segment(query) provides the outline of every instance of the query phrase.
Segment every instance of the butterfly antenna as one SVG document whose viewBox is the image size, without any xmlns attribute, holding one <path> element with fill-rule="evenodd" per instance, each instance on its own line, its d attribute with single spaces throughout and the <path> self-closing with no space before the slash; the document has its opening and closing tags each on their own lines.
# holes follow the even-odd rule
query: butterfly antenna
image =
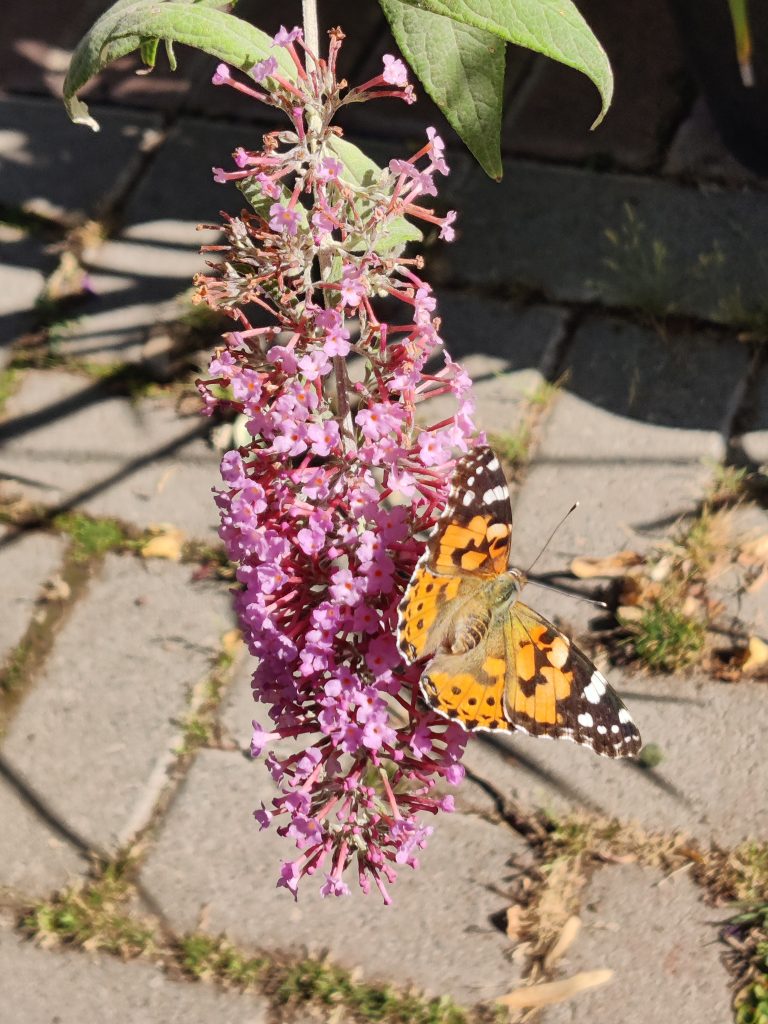
<svg viewBox="0 0 768 1024">
<path fill-rule="evenodd" d="M 528 579 L 527 585 L 549 590 L 574 599 L 585 602 L 597 607 L 604 609 L 608 609 L 608 604 L 604 601 L 597 599 L 591 598 L 585 595 L 560 587 L 550 584 Z"/>
<path fill-rule="evenodd" d="M 552 531 L 545 543 L 531 564 L 525 572 L 526 578 L 542 556 L 551 542 L 557 532 L 572 513 L 578 508 L 579 503 L 577 500 L 560 520 Z"/>
</svg>

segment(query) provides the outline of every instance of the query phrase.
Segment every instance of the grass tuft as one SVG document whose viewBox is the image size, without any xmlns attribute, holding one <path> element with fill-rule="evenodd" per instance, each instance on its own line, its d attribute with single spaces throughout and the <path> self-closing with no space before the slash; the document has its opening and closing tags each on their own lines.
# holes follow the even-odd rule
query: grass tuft
<svg viewBox="0 0 768 1024">
<path fill-rule="evenodd" d="M 522 423 L 514 433 L 504 434 L 490 434 L 488 438 L 490 445 L 503 460 L 515 468 L 526 464 L 528 460 L 532 439 L 530 427 L 527 423 Z"/>
<path fill-rule="evenodd" d="M 218 981 L 224 984 L 244 988 L 252 988 L 262 981 L 269 961 L 262 957 L 247 957 L 222 938 L 215 938 L 198 933 L 182 938 L 179 943 L 180 967 L 190 976 L 201 980 Z"/>
<path fill-rule="evenodd" d="M 635 653 L 650 669 L 668 672 L 679 670 L 693 663 L 703 651 L 707 629 L 703 622 L 685 615 L 675 601 L 664 598 L 655 599 L 644 611 L 641 618 L 631 624 L 631 634 Z"/>
<path fill-rule="evenodd" d="M 22 928 L 26 933 L 48 944 L 59 944 L 106 952 L 128 959 L 147 953 L 153 948 L 153 934 L 150 928 L 125 913 L 123 907 L 131 892 L 130 884 L 125 879 L 125 862 L 108 866 L 98 879 L 66 889 L 49 901 L 41 903 L 32 908 L 22 917 Z"/>
<path fill-rule="evenodd" d="M 119 523 L 110 519 L 97 519 L 78 512 L 60 514 L 53 520 L 53 527 L 70 537 L 72 542 L 72 556 L 77 561 L 86 561 L 101 556 L 109 551 L 122 550 L 134 546 L 134 542 L 128 537 Z"/>
</svg>

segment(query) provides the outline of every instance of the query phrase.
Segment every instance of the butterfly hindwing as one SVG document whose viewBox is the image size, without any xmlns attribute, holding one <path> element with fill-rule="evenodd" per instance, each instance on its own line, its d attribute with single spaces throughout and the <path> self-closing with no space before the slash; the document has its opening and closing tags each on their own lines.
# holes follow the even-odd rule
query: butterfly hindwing
<svg viewBox="0 0 768 1024">
<path fill-rule="evenodd" d="M 518 601 L 512 608 L 506 632 L 508 652 L 505 713 L 513 727 L 537 736 L 569 739 L 592 748 L 596 753 L 612 757 L 630 756 L 639 752 L 641 744 L 639 732 L 623 702 L 590 660 L 568 637 L 537 612 Z"/>
</svg>

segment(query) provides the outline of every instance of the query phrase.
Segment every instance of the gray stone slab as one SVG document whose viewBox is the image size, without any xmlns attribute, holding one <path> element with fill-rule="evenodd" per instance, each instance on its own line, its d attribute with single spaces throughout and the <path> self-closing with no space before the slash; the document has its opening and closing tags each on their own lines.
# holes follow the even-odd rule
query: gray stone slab
<svg viewBox="0 0 768 1024">
<path fill-rule="evenodd" d="M 212 540 L 219 526 L 210 488 L 219 483 L 218 457 L 201 437 L 207 424 L 196 416 L 178 417 L 169 401 L 154 398 L 137 401 L 111 395 L 87 378 L 65 373 L 30 371 L 6 407 L 6 420 L 0 427 L 0 473 L 4 474 L 3 490 L 53 507 L 67 501 L 95 515 L 113 516 L 143 527 L 159 523 L 172 523 L 190 535 Z"/>
<path fill-rule="evenodd" d="M 748 431 L 744 432 L 738 440 L 747 458 L 751 460 L 758 466 L 768 465 L 768 372 L 762 366 L 754 391 L 752 402 L 752 413 Z"/>
<path fill-rule="evenodd" d="M 0 619 L 0 664 L 23 638 L 35 611 L 35 606 L 44 583 L 59 567 L 65 545 L 61 538 L 38 532 L 14 535 L 11 530 L 0 525 L 0 605 L 2 612 Z"/>
<path fill-rule="evenodd" d="M 222 634 L 231 626 L 228 595 L 222 588 L 192 583 L 190 567 L 109 555 L 101 574 L 71 613 L 56 641 L 41 677 L 15 714 L 2 749 L 5 759 L 29 787 L 43 797 L 60 820 L 101 849 L 121 847 L 146 822 L 172 759 L 191 688 L 208 674 Z M 27 850 L 19 849 L 16 856 L 27 857 Z"/>
<path fill-rule="evenodd" d="M 730 185 L 750 185 L 759 186 L 760 179 L 740 164 L 726 148 L 719 136 L 704 98 L 698 97 L 689 115 L 679 126 L 668 152 L 663 169 L 665 174 L 697 179 L 708 178 L 726 182 Z"/>
<path fill-rule="evenodd" d="M 581 507 L 567 519 L 536 566 L 537 573 L 568 573 L 571 560 L 578 555 L 603 556 L 620 549 L 649 550 L 674 528 L 679 519 L 694 511 L 705 493 L 715 464 L 725 453 L 721 432 L 731 412 L 739 385 L 748 365 L 744 350 L 693 337 L 665 340 L 631 325 L 603 320 L 587 322 L 577 334 L 568 356 L 565 390 L 555 399 L 530 469 L 515 503 L 514 562 L 525 568 L 535 557 L 550 531 L 576 500 Z M 547 593 L 535 597 L 545 614 L 558 616 L 582 630 L 595 613 L 588 605 Z"/>
<path fill-rule="evenodd" d="M 505 162 L 503 181 L 496 184 L 475 167 L 459 188 L 449 177 L 442 198 L 463 210 L 460 237 L 442 253 L 445 277 L 455 284 L 474 284 L 495 290 L 524 285 L 541 291 L 552 300 L 600 301 L 609 305 L 637 307 L 653 315 L 676 311 L 730 323 L 748 319 L 764 310 L 768 270 L 768 193 L 704 191 L 654 179 L 543 165 L 520 160 Z"/>
<path fill-rule="evenodd" d="M 271 830 L 259 833 L 251 817 L 251 809 L 270 798 L 269 780 L 263 765 L 233 753 L 201 750 L 158 835 L 156 845 L 150 850 L 140 879 L 161 907 L 173 928 L 181 932 L 194 928 L 203 905 L 209 932 L 225 932 L 235 943 L 275 951 L 328 950 L 334 960 L 348 968 L 360 967 L 367 979 L 389 981 L 402 987 L 412 983 L 430 995 L 448 995 L 463 1004 L 493 998 L 514 985 L 520 969 L 509 960 L 510 942 L 491 922 L 491 916 L 506 909 L 511 901 L 503 890 L 514 874 L 508 859 L 522 850 L 521 842 L 507 829 L 458 814 L 441 816 L 417 872 L 405 868 L 392 888 L 393 906 L 384 907 L 377 893 L 365 897 L 350 876 L 351 897 L 322 900 L 317 894 L 319 879 L 306 879 L 296 904 L 285 890 L 274 887 L 281 860 L 291 859 L 296 849 Z"/>
<path fill-rule="evenodd" d="M 55 268 L 55 258 L 52 253 L 47 252 L 44 244 L 21 229 L 0 223 L 0 370 L 10 361 L 12 344 L 23 332 L 32 326 L 34 306 L 43 289 L 46 275 Z"/>
<path fill-rule="evenodd" d="M 527 806 L 543 808 L 558 816 L 574 811 L 590 811 L 628 822 L 637 822 L 648 831 L 684 832 L 706 843 L 712 838 L 729 846 L 750 838 L 763 841 L 768 838 L 768 767 L 762 754 L 765 716 L 768 712 L 768 690 L 760 683 L 725 684 L 672 676 L 638 677 L 614 670 L 606 673 L 629 707 L 646 743 L 655 743 L 661 750 L 664 759 L 652 772 L 631 761 L 602 758 L 567 741 L 554 742 L 521 736 L 493 738 L 493 743 L 471 742 L 464 763 L 504 793 L 515 797 Z"/>
<path fill-rule="evenodd" d="M 603 968 L 613 969 L 616 975 L 608 984 L 579 995 L 565 1003 L 545 1009 L 542 1019 L 546 1024 L 582 1024 L 620 1019 L 631 1024 L 650 1021 L 707 1024 L 724 1024 L 732 1018 L 729 975 L 721 960 L 721 948 L 717 940 L 722 913 L 704 905 L 694 884 L 684 875 L 666 879 L 660 873 L 634 865 L 602 867 L 593 877 L 583 896 L 581 914 L 583 929 L 562 964 L 562 973 Z"/>
<path fill-rule="evenodd" d="M 686 100 L 684 59 L 668 5 L 661 0 L 625 5 L 618 19 L 613 0 L 585 0 L 578 8 L 608 53 L 615 75 L 615 90 L 611 106 L 603 122 L 593 130 L 589 128 L 599 112 L 599 97 L 592 83 L 582 74 L 555 61 L 540 57 L 534 72 L 506 106 L 502 138 L 503 150 L 562 161 L 588 161 L 640 170 L 654 168 L 662 145 Z"/>
<path fill-rule="evenodd" d="M 0 100 L 0 158 L 0 203 L 56 216 L 81 212 L 96 215 L 103 212 L 105 203 L 111 201 L 127 184 L 137 169 L 143 142 L 147 132 L 160 128 L 160 118 L 134 112 L 125 113 L 108 109 L 93 109 L 102 127 L 98 134 L 71 124 L 60 101 L 27 97 L 8 97 Z"/>
<path fill-rule="evenodd" d="M 515 433 L 530 397 L 544 381 L 543 374 L 550 371 L 564 330 L 565 313 L 556 307 L 533 306 L 523 309 L 513 303 L 484 299 L 470 293 L 440 292 L 438 296 L 438 312 L 442 318 L 441 335 L 452 358 L 459 361 L 473 380 L 472 396 L 475 403 L 475 421 L 479 429 L 501 435 Z M 455 414 L 457 406 L 452 395 L 444 395 L 421 404 L 417 410 L 419 421 L 425 425 L 438 422 Z"/>
<path fill-rule="evenodd" d="M 0 857 L 0 894 L 8 894 L 13 899 L 41 899 L 73 882 L 88 869 L 89 863 L 67 836 L 51 826 L 39 809 L 32 806 L 25 793 L 18 788 L 18 780 L 8 766 L 2 763 L 0 767 Z"/>
<path fill-rule="evenodd" d="M 152 328 L 180 315 L 175 299 L 191 288 L 194 275 L 206 271 L 206 263 L 199 247 L 216 241 L 219 232 L 197 230 L 200 223 L 217 224 L 222 209 L 237 214 L 247 204 L 233 184 L 224 185 L 213 182 L 211 164 L 235 168 L 230 154 L 238 146 L 257 147 L 261 135 L 251 126 L 213 124 L 190 117 L 178 121 L 132 192 L 122 216 L 123 227 L 117 236 L 85 251 L 83 262 L 92 280 L 93 294 L 81 304 L 77 320 L 59 331 L 57 337 L 60 352 L 95 362 L 139 362 Z"/>
<path fill-rule="evenodd" d="M 190 982 L 172 981 L 154 966 L 136 962 L 127 964 L 110 957 L 71 952 L 43 951 L 5 929 L 0 929 L 0 954 L 4 967 L 0 977 L 0 999 L 5 1007 L 12 1008 L 13 1019 L 29 1024 L 80 1024 L 91 1021 L 112 1024 L 203 1024 L 264 1024 L 268 1019 L 268 1006 L 264 999 L 256 995 L 221 991 L 211 986 Z"/>
</svg>

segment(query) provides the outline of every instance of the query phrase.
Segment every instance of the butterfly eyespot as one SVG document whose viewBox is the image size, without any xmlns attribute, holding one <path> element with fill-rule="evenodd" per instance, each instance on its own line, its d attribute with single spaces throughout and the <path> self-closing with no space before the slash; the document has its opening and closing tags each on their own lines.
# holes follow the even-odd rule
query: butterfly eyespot
<svg viewBox="0 0 768 1024">
<path fill-rule="evenodd" d="M 477 704 L 477 699 L 473 697 L 472 697 L 468 699 L 467 703 L 471 706 L 473 706 Z"/>
<path fill-rule="evenodd" d="M 489 696 L 486 700 L 486 704 L 491 707 L 495 705 L 495 698 L 491 696 Z"/>
<path fill-rule="evenodd" d="M 426 593 L 430 593 L 432 592 L 434 588 L 434 584 L 430 583 L 426 585 L 425 589 Z"/>
</svg>

